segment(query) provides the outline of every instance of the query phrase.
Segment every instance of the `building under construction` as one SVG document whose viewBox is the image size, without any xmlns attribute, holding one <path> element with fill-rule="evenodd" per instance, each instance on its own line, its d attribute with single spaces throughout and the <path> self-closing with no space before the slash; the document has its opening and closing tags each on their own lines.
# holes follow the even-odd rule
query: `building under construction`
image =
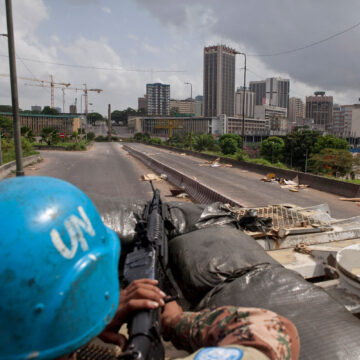
<svg viewBox="0 0 360 360">
<path fill-rule="evenodd" d="M 67 115 L 63 114 L 59 115 L 33 114 L 25 114 L 19 113 L 20 125 L 22 127 L 27 127 L 32 130 L 35 136 L 40 136 L 43 128 L 51 127 L 58 131 L 59 133 L 62 132 L 67 135 L 71 135 L 74 131 L 78 131 L 82 124 L 80 116 L 74 115 Z M 12 119 L 13 119 L 13 113 L 0 112 L 0 116 L 6 117 Z"/>
</svg>

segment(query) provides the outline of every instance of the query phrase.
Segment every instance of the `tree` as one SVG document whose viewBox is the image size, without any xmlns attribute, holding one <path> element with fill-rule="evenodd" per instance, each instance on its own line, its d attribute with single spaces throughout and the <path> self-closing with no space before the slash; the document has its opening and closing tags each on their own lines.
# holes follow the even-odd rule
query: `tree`
<svg viewBox="0 0 360 360">
<path fill-rule="evenodd" d="M 56 115 L 60 113 L 54 108 L 48 107 L 50 106 L 45 106 L 41 112 L 43 114 L 52 115 Z"/>
<path fill-rule="evenodd" d="M 33 142 L 35 141 L 35 137 L 31 129 L 25 126 L 23 127 L 21 127 L 21 136 L 25 136 L 24 137 L 31 142 Z"/>
<path fill-rule="evenodd" d="M 47 143 L 47 145 L 50 145 L 55 144 L 60 141 L 59 132 L 58 134 L 57 130 L 51 127 L 46 127 L 48 128 L 43 128 L 41 134 L 41 140 L 39 141 L 43 142 L 43 141 Z"/>
<path fill-rule="evenodd" d="M 316 131 L 304 129 L 295 131 L 287 135 L 283 139 L 285 144 L 283 152 L 283 158 L 288 165 L 296 167 L 304 170 L 305 168 L 306 157 L 310 155 L 313 147 L 317 141 L 320 136 L 320 132 Z"/>
<path fill-rule="evenodd" d="M 12 106 L 10 105 L 0 105 L 0 112 L 5 112 L 12 113 Z"/>
<path fill-rule="evenodd" d="M 103 117 L 100 113 L 94 112 L 87 114 L 87 121 L 91 122 L 90 123 L 90 124 L 95 125 L 96 121 L 103 121 Z"/>
<path fill-rule="evenodd" d="M 238 149 L 237 143 L 236 140 L 230 137 L 228 137 L 224 139 L 223 140 L 220 144 L 220 146 L 221 150 L 224 155 L 232 155 L 236 153 Z"/>
<path fill-rule="evenodd" d="M 261 145 L 261 149 L 260 154 L 267 160 L 272 162 L 270 163 L 275 163 L 281 161 L 283 157 L 283 153 L 285 145 L 284 140 L 281 138 L 274 136 L 263 141 Z"/>
<path fill-rule="evenodd" d="M 170 115 L 173 116 L 177 114 L 179 114 L 179 108 L 177 107 L 172 107 L 170 110 Z"/>
<path fill-rule="evenodd" d="M 111 113 L 111 120 L 114 120 L 118 125 L 121 121 L 124 125 L 127 125 L 128 120 L 128 116 L 133 115 L 137 115 L 138 113 L 137 111 L 129 107 L 125 110 L 116 110 Z"/>
<path fill-rule="evenodd" d="M 13 123 L 12 119 L 6 117 L 0 116 L 0 131 L 3 137 L 4 135 L 7 137 L 12 137 L 13 133 Z"/>
<path fill-rule="evenodd" d="M 226 133 L 221 136 L 218 141 L 221 148 L 221 144 L 225 139 L 230 138 L 234 140 L 235 140 L 236 143 L 238 148 L 241 149 L 242 147 L 242 137 L 239 135 L 238 134 Z"/>
<path fill-rule="evenodd" d="M 315 154 L 320 152 L 324 149 L 328 148 L 335 149 L 342 149 L 346 150 L 349 149 L 349 145 L 347 141 L 344 139 L 339 138 L 332 135 L 326 135 L 324 136 L 320 136 L 317 141 L 314 145 L 312 149 L 312 153 Z"/>
<path fill-rule="evenodd" d="M 145 108 L 140 108 L 139 110 L 138 108 L 137 115 L 143 116 L 147 115 L 147 109 Z"/>
<path fill-rule="evenodd" d="M 209 150 L 213 150 L 215 143 L 215 141 L 211 134 L 200 134 L 195 137 L 194 145 L 194 149 L 198 151 Z"/>
<path fill-rule="evenodd" d="M 340 174 L 342 177 L 351 171 L 353 162 L 353 158 L 351 154 L 348 150 L 340 149 L 333 149 L 327 148 L 322 150 L 317 154 L 312 155 L 309 161 L 309 167 L 313 173 L 322 173 L 330 175 L 335 175 Z"/>
</svg>

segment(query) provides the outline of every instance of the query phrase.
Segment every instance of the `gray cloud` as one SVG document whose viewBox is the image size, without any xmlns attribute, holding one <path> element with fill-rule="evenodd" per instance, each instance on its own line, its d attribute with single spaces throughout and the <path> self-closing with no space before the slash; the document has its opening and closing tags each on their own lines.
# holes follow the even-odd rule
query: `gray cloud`
<svg viewBox="0 0 360 360">
<path fill-rule="evenodd" d="M 360 3 L 355 0 L 347 0 L 345 4 L 336 0 L 270 0 L 225 0 L 221 1 L 213 0 L 184 0 L 180 2 L 175 0 L 136 0 L 139 4 L 165 25 L 171 28 L 176 28 L 180 31 L 195 31 L 202 32 L 205 40 L 217 37 L 221 39 L 239 44 L 247 54 L 262 54 L 275 53 L 304 46 L 315 41 L 320 40 L 343 30 L 360 21 Z M 359 61 L 360 55 L 359 39 L 360 27 L 347 33 L 316 46 L 287 55 L 267 57 L 257 57 L 270 69 L 283 73 L 288 73 L 292 79 L 326 90 L 331 90 L 340 93 L 344 91 L 358 90 L 360 81 Z M 256 60 L 249 55 L 248 59 L 249 67 Z"/>
</svg>

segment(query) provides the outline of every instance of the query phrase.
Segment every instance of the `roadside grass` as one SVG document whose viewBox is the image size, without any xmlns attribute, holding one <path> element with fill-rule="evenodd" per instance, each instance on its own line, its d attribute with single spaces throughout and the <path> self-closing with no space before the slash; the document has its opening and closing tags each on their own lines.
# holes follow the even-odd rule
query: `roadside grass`
<svg viewBox="0 0 360 360">
<path fill-rule="evenodd" d="M 3 151 L 2 154 L 2 164 L 4 164 L 15 160 L 16 159 L 15 152 L 12 148 L 10 151 Z M 34 150 L 29 150 L 31 151 L 23 151 L 23 157 L 39 154 L 39 152 Z"/>
</svg>

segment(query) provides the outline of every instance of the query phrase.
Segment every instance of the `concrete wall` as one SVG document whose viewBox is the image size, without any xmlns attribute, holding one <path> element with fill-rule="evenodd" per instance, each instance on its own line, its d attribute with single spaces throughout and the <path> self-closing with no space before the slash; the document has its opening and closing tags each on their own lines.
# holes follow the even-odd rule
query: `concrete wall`
<svg viewBox="0 0 360 360">
<path fill-rule="evenodd" d="M 330 193 L 345 197 L 356 197 L 360 196 L 360 185 L 345 182 L 327 178 L 307 173 L 291 170 L 280 169 L 269 166 L 262 165 L 240 161 L 228 158 L 220 157 L 222 162 L 232 164 L 233 167 L 240 168 L 255 172 L 265 176 L 268 173 L 275 173 L 277 177 L 289 179 L 293 179 L 298 175 L 300 184 L 305 184 L 314 189 Z M 161 145 L 151 145 L 157 147 L 169 149 L 175 152 L 184 153 L 208 160 L 215 160 L 218 156 L 211 155 L 189 150 L 188 150 Z"/>
</svg>

